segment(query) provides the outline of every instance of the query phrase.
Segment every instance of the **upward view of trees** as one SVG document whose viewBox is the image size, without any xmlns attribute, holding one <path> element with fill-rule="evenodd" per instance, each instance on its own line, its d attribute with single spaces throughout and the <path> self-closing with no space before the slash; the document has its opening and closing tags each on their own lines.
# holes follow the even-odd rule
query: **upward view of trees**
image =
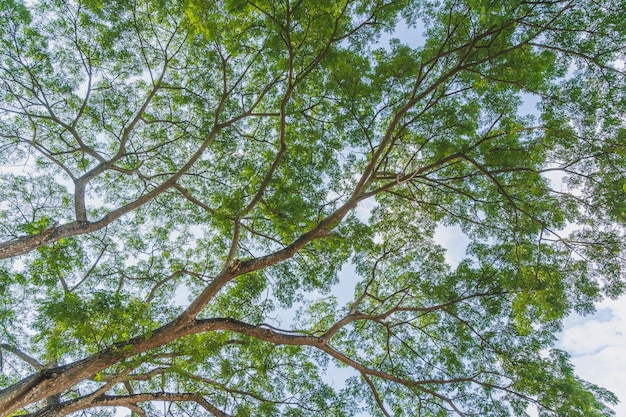
<svg viewBox="0 0 626 417">
<path fill-rule="evenodd" d="M 0 15 L 0 416 L 106 416 L 122 406 L 137 416 L 525 416 L 534 409 L 542 416 L 609 416 L 615 395 L 576 376 L 566 353 L 554 348 L 563 319 L 572 312 L 589 313 L 603 297 L 617 297 L 625 290 L 626 154 L 624 51 L 626 45 L 625 0 L 441 0 L 139 0 L 121 1 L 1 0 Z M 442 225 L 458 227 L 470 241 L 464 261 L 451 267 L 433 236 Z M 380 43 L 381 36 L 393 36 L 400 21 L 410 29 L 402 37 L 420 41 Z M 525 97 L 538 101 L 536 116 L 520 109 Z M 331 375 L 339 366 L 354 375 L 344 382 Z"/>
</svg>

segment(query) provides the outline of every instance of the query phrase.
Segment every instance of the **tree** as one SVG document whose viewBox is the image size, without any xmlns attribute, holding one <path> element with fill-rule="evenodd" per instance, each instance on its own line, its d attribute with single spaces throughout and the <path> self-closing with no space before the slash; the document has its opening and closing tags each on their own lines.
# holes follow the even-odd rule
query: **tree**
<svg viewBox="0 0 626 417">
<path fill-rule="evenodd" d="M 1 416 L 109 415 L 115 406 L 124 406 L 136 415 L 341 416 L 364 412 L 376 416 L 523 416 L 533 406 L 544 416 L 608 416 L 615 395 L 576 376 L 565 352 L 553 348 L 563 319 L 571 312 L 590 313 L 598 300 L 623 294 L 626 205 L 626 141 L 623 54 L 626 43 L 625 1 L 456 0 L 437 2 L 402 0 L 117 1 L 3 0 L 0 4 L 0 153 L 4 166 L 0 179 L 0 228 Z M 464 261 L 449 266 L 434 236 L 440 225 L 459 227 L 471 241 Z M 392 33 L 401 20 L 424 42 L 415 47 L 393 39 L 385 49 L 378 42 L 382 33 Z M 323 376 L 328 367 L 349 367 L 355 374 L 342 389 Z M 355 291 L 347 305 L 331 294 L 338 282 Z M 539 99 L 538 116 L 522 114 L 523 96 Z M 297 308 L 296 320 L 283 322 Z"/>
</svg>

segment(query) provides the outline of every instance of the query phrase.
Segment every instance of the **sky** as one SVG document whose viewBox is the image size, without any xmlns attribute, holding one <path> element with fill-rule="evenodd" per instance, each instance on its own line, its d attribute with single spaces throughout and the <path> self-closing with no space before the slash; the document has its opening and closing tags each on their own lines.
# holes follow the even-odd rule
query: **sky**
<svg viewBox="0 0 626 417">
<path fill-rule="evenodd" d="M 569 352 L 577 375 L 586 380 L 611 391 L 621 399 L 620 403 L 613 408 L 617 416 L 626 416 L 626 300 L 622 297 L 616 300 L 607 300 L 599 304 L 595 314 L 585 317 L 574 315 L 565 320 L 565 328 L 560 337 L 559 347 Z"/>
<path fill-rule="evenodd" d="M 626 416 L 626 346 L 626 299 L 623 297 L 616 300 L 606 300 L 598 305 L 596 313 L 588 316 L 573 315 L 565 320 L 564 330 L 559 336 L 557 347 L 569 352 L 577 375 L 586 380 L 614 392 L 623 401 L 613 408 L 618 416 Z M 463 258 L 467 239 L 457 228 L 442 228 L 438 229 L 436 241 L 448 249 L 447 260 L 451 265 L 455 265 Z M 395 35 L 415 47 L 421 40 L 415 35 L 416 30 L 400 24 Z M 345 377 L 352 373 L 348 370 L 339 370 L 329 375 L 329 379 L 341 386 Z M 528 97 L 524 107 L 525 111 L 532 113 L 534 108 L 532 98 Z M 127 409 L 119 409 L 117 416 L 126 416 L 130 414 Z"/>
</svg>

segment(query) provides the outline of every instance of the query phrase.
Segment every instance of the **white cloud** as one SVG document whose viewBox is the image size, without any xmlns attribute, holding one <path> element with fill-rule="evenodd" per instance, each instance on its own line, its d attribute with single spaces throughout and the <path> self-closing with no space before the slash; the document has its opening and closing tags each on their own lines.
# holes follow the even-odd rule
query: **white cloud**
<svg viewBox="0 0 626 417">
<path fill-rule="evenodd" d="M 446 249 L 445 256 L 446 262 L 453 267 L 456 267 L 466 256 L 466 250 L 470 240 L 462 231 L 458 225 L 452 226 L 447 226 L 439 225 L 435 232 L 434 241 Z"/>
<path fill-rule="evenodd" d="M 572 356 L 571 360 L 575 368 L 576 374 L 586 380 L 614 392 L 622 402 L 614 407 L 617 416 L 626 416 L 626 355 L 626 304 L 623 300 L 607 300 L 599 305 L 597 313 L 588 317 L 574 316 L 567 318 L 559 347 L 569 352 Z"/>
</svg>

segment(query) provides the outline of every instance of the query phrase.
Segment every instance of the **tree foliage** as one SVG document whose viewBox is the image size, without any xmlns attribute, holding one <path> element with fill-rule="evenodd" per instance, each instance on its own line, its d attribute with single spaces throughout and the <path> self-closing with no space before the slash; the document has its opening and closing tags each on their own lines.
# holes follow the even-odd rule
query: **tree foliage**
<svg viewBox="0 0 626 417">
<path fill-rule="evenodd" d="M 0 416 L 110 415 L 116 406 L 129 408 L 136 416 L 168 415 L 263 416 L 348 416 L 362 412 L 374 416 L 526 416 L 530 406 L 542 416 L 608 416 L 615 395 L 576 377 L 566 353 L 554 348 L 563 319 L 571 312 L 590 313 L 598 300 L 623 293 L 626 207 L 626 140 L 623 54 L 626 43 L 625 1 L 448 0 L 120 1 L 0 1 L 0 233 L 0 358 Z M 471 240 L 463 262 L 450 266 L 434 236 L 443 225 L 457 227 Z M 344 385 L 323 375 L 346 366 L 354 375 Z M 409 28 L 400 40 L 382 41 L 401 23 Z M 537 111 L 527 115 L 522 103 L 537 99 Z"/>
</svg>

